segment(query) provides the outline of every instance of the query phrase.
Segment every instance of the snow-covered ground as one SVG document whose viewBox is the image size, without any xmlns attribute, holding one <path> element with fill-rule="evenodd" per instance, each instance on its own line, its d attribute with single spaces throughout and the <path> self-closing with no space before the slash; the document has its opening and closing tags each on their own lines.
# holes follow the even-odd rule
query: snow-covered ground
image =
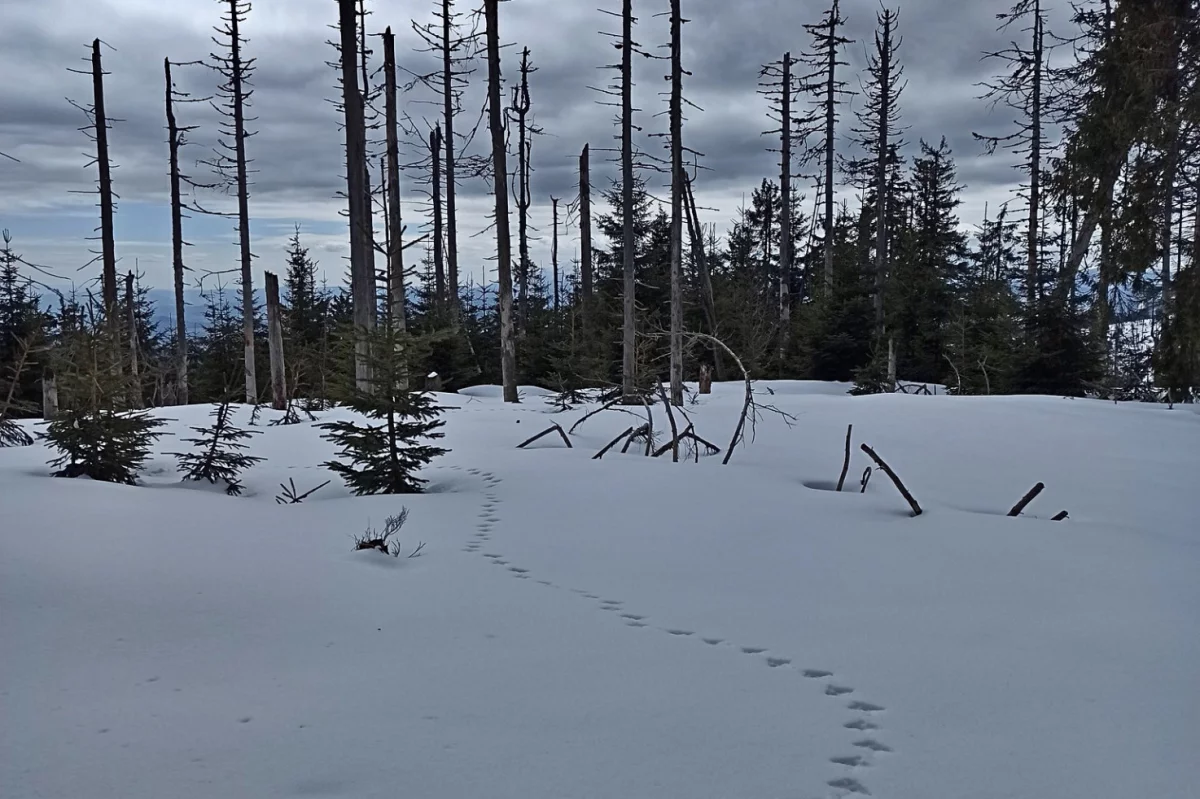
<svg viewBox="0 0 1200 799">
<path fill-rule="evenodd" d="M 1189 409 L 1050 398 L 846 397 L 838 385 L 758 384 L 764 400 L 796 416 L 793 427 L 769 413 L 727 467 L 716 457 L 678 464 L 614 450 L 598 462 L 590 456 L 637 419 L 613 410 L 590 419 L 565 447 L 555 435 L 520 451 L 514 446 L 556 420 L 568 428 L 586 409 L 554 416 L 535 388 L 514 408 L 487 387 L 446 397 L 450 454 L 426 471 L 432 491 L 419 497 L 352 498 L 336 481 L 299 506 L 275 504 L 281 481 L 307 490 L 331 476 L 317 465 L 332 452 L 313 426 L 260 427 L 243 499 L 180 486 L 170 453 L 183 445 L 162 438 L 142 487 L 49 479 L 44 447 L 0 450 L 0 796 L 99 799 L 345 796 L 429 799 L 809 799 L 860 794 L 901 799 L 1200 797 L 1200 493 L 1200 417 Z M 416 559 L 350 552 L 351 537 L 406 505 L 412 511 L 403 540 L 427 545 Z M 725 448 L 740 406 L 740 386 L 722 385 L 687 410 L 701 435 Z M 865 440 L 896 469 L 927 512 L 916 519 L 882 472 L 859 494 Z M 846 424 L 854 423 L 855 454 L 845 493 L 827 491 L 840 472 Z M 207 407 L 168 409 L 172 432 L 206 421 Z M 1003 514 L 1039 479 L 1048 487 L 1020 519 Z"/>
</svg>

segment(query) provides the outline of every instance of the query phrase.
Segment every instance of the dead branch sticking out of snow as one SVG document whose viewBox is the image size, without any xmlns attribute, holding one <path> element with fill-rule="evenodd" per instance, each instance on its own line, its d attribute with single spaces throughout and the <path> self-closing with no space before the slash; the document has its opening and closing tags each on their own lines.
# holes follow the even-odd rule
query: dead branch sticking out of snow
<svg viewBox="0 0 1200 799">
<path fill-rule="evenodd" d="M 1024 509 L 1045 489 L 1045 484 L 1039 481 L 1024 495 L 1018 503 L 1011 508 L 1007 515 L 1009 517 L 1014 517 L 1019 516 Z"/>
<path fill-rule="evenodd" d="M 641 437 L 645 438 L 647 443 L 646 456 L 651 454 L 653 439 L 653 432 L 651 427 L 647 424 L 634 429 L 627 438 L 624 446 L 621 451 L 622 454 L 627 453 L 631 445 Z"/>
<path fill-rule="evenodd" d="M 1064 510 L 1054 516 L 1051 520 L 1054 521 L 1060 521 L 1065 520 L 1069 517 L 1068 511 Z"/>
<path fill-rule="evenodd" d="M 553 423 L 550 427 L 519 444 L 517 448 L 522 449 L 535 442 L 545 436 L 553 432 L 558 432 L 564 442 L 568 448 L 574 448 L 566 433 L 558 423 Z"/>
<path fill-rule="evenodd" d="M 355 539 L 354 551 L 369 550 L 375 550 L 398 557 L 402 554 L 402 546 L 399 540 L 393 537 L 397 535 L 406 522 L 409 514 L 407 507 L 403 507 L 399 514 L 387 517 L 382 534 L 368 526 L 364 533 Z M 425 542 L 419 542 L 406 557 L 414 558 L 419 556 L 425 546 Z"/>
<path fill-rule="evenodd" d="M 900 479 L 887 463 L 883 461 L 873 449 L 864 442 L 860 447 L 891 479 L 910 506 L 914 517 L 922 514 L 922 510 L 913 496 L 904 485 Z"/>
<path fill-rule="evenodd" d="M 611 449 L 622 440 L 631 436 L 634 432 L 634 428 L 630 427 L 616 437 L 597 453 L 592 459 L 600 459 Z"/>
<path fill-rule="evenodd" d="M 328 480 L 312 489 L 303 493 L 298 493 L 294 483 L 294 479 L 289 478 L 288 484 L 281 483 L 280 485 L 283 493 L 275 497 L 277 504 L 300 504 L 305 499 L 331 482 L 332 481 Z"/>
<path fill-rule="evenodd" d="M 598 408 L 588 412 L 583 417 L 576 421 L 568 431 L 569 434 L 573 434 L 577 428 L 593 416 L 620 404 L 621 399 L 620 398 L 607 402 Z"/>
<path fill-rule="evenodd" d="M 852 424 L 849 424 L 847 430 L 845 442 L 845 454 L 843 466 L 839 478 L 836 489 L 839 493 L 842 491 L 849 467 L 851 455 L 851 446 Z"/>
</svg>

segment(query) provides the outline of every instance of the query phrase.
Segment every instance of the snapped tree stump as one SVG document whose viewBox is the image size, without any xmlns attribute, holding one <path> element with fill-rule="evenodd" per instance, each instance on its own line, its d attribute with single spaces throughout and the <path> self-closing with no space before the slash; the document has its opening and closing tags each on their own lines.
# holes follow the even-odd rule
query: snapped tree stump
<svg viewBox="0 0 1200 799">
<path fill-rule="evenodd" d="M 566 433 L 559 424 L 555 423 L 548 428 L 526 440 L 516 447 L 522 449 L 551 433 L 556 432 L 560 435 L 567 448 L 574 448 Z"/>
</svg>

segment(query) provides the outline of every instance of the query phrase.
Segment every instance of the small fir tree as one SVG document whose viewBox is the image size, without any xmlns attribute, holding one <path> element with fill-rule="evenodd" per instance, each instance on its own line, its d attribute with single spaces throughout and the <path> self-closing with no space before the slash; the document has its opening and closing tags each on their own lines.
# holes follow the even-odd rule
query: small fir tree
<svg viewBox="0 0 1200 799">
<path fill-rule="evenodd" d="M 339 446 L 338 459 L 323 465 L 341 476 L 356 495 L 420 493 L 426 481 L 416 476 L 419 469 L 448 450 L 424 442 L 442 439 L 440 410 L 431 394 L 410 389 L 409 360 L 417 361 L 417 338 L 395 331 L 387 319 L 373 332 L 358 331 L 346 338 L 352 343 L 353 336 L 366 336 L 369 347 L 368 363 L 371 376 L 365 391 L 354 387 L 353 375 L 345 376 L 344 405 L 369 420 L 348 420 L 321 424 L 320 428 L 328 432 L 323 437 Z"/>
<path fill-rule="evenodd" d="M 108 332 L 104 327 L 83 326 L 64 337 L 57 352 L 60 397 L 64 400 L 59 414 L 48 426 L 42 437 L 61 455 L 48 462 L 57 469 L 53 474 L 58 477 L 88 477 L 94 480 L 132 485 L 150 453 L 151 445 L 164 434 L 156 431 L 164 422 L 143 411 L 127 411 L 129 384 L 122 376 Z"/>
<path fill-rule="evenodd" d="M 226 494 L 238 497 L 244 489 L 238 478 L 241 472 L 264 459 L 244 454 L 247 446 L 244 442 L 257 433 L 235 427 L 231 422 L 231 402 L 227 399 L 215 404 L 210 416 L 215 420 L 210 427 L 193 427 L 189 429 L 201 434 L 199 438 L 182 439 L 185 443 L 196 444 L 196 451 L 189 453 L 168 453 L 177 457 L 180 470 L 184 472 L 184 480 L 200 481 L 205 479 L 212 485 L 222 480 L 226 485 Z"/>
</svg>

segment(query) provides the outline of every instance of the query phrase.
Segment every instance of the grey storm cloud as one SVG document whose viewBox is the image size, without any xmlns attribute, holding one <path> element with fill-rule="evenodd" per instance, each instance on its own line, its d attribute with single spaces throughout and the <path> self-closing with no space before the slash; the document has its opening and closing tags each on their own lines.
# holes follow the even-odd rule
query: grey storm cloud
<svg viewBox="0 0 1200 799">
<path fill-rule="evenodd" d="M 199 61 L 215 48 L 210 39 L 223 5 L 209 0 L 0 0 L 0 71 L 0 150 L 21 159 L 19 164 L 0 159 L 0 225 L 14 228 L 27 256 L 44 263 L 78 264 L 86 261 L 92 197 L 75 193 L 92 187 L 82 115 L 64 99 L 90 102 L 90 79 L 67 70 L 86 68 L 87 45 L 95 36 L 105 41 L 106 93 L 110 114 L 121 120 L 110 135 L 122 208 L 162 208 L 166 195 L 162 60 Z M 344 251 L 340 215 L 344 168 L 337 108 L 330 24 L 336 21 L 335 0 L 257 0 L 244 28 L 248 55 L 256 59 L 253 136 L 248 145 L 255 172 L 251 206 L 259 257 L 275 259 L 294 222 L 304 226 L 329 269 Z M 688 145 L 704 154 L 698 196 L 707 220 L 723 226 L 755 185 L 779 170 L 767 131 L 766 100 L 756 93 L 760 65 L 806 49 L 810 40 L 802 25 L 819 19 L 820 5 L 782 0 L 684 0 L 686 96 L 703 110 L 689 109 L 685 132 Z M 512 0 L 501 7 L 504 77 L 513 83 L 522 46 L 531 49 L 533 116 L 543 132 L 534 142 L 535 259 L 548 264 L 550 195 L 569 202 L 576 196 L 576 159 L 584 142 L 593 149 L 594 185 L 606 188 L 613 177 L 614 109 L 597 90 L 614 82 L 615 72 L 601 68 L 620 59 L 607 32 L 619 31 L 619 19 L 597 10 L 606 0 Z M 1008 3 L 908 0 L 899 3 L 906 88 L 900 105 L 908 144 L 946 138 L 958 159 L 960 181 L 968 185 L 962 216 L 965 225 L 978 222 L 984 204 L 1007 200 L 1017 176 L 1007 155 L 984 157 L 970 133 L 1008 131 L 1012 117 L 979 99 L 979 82 L 996 71 L 980 54 L 1003 46 L 1015 32 L 997 33 L 995 13 Z M 427 22 L 434 3 L 368 0 L 370 30 L 393 26 L 403 68 L 418 75 L 436 67 L 411 28 L 410 15 Z M 635 63 L 640 148 L 663 156 L 665 116 L 666 61 L 639 56 Z M 486 233 L 489 183 L 468 177 L 461 184 L 463 266 L 477 275 L 493 249 Z M 123 258 L 137 257 L 153 283 L 166 284 L 170 234 L 165 214 L 157 212 L 130 241 L 117 241 Z M 878 0 L 845 0 L 848 89 L 858 89 L 857 73 L 871 44 Z M 185 154 L 191 174 L 205 180 L 208 169 L 193 162 L 211 155 L 219 122 L 205 103 L 179 108 L 181 123 L 199 125 Z M 646 53 L 665 55 L 667 0 L 635 0 L 636 38 Z M 208 224 L 189 254 L 201 267 L 222 265 L 231 257 L 232 234 L 214 233 Z M 464 100 L 460 132 L 474 127 L 484 109 L 485 63 L 478 61 Z M 216 75 L 201 66 L 176 67 L 176 83 L 197 98 L 213 93 Z M 430 92 L 418 86 L 404 98 L 406 112 L 424 129 L 438 120 Z M 407 177 L 409 225 L 421 225 L 421 174 L 415 166 Z M 856 97 L 843 106 L 841 133 L 846 148 Z M 407 141 L 407 158 L 415 164 L 424 156 L 422 141 Z M 487 152 L 486 130 L 481 128 L 471 152 Z M 472 26 L 471 2 L 459 2 L 465 27 Z M 648 173 L 650 190 L 659 192 L 667 177 Z M 568 231 L 563 257 L 571 257 L 575 231 Z M 22 240 L 21 225 L 39 230 Z"/>
</svg>

